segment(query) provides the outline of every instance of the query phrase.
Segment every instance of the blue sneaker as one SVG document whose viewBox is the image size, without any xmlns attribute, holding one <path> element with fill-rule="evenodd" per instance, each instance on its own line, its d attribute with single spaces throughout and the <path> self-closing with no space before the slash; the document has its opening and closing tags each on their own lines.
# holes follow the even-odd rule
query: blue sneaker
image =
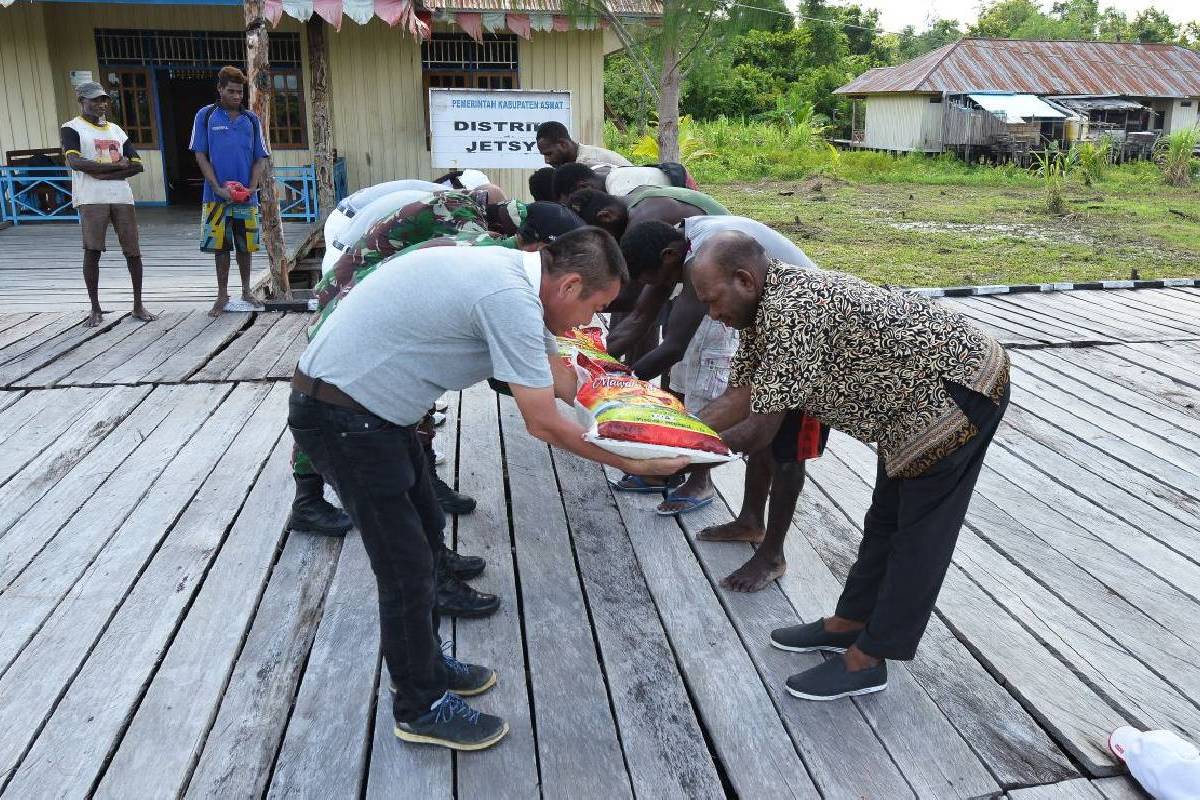
<svg viewBox="0 0 1200 800">
<path fill-rule="evenodd" d="M 441 646 L 443 653 L 442 657 L 448 674 L 448 687 L 449 691 L 462 697 L 479 695 L 496 685 L 498 677 L 496 670 L 479 665 L 462 662 L 449 655 L 450 641 L 444 641 Z M 391 692 L 396 693 L 396 687 L 393 681 L 390 686 Z"/>
<path fill-rule="evenodd" d="M 397 737 L 408 742 L 437 745 L 460 751 L 472 751 L 486 749 L 499 741 L 509 732 L 509 726 L 503 719 L 473 709 L 457 695 L 447 692 L 430 710 L 411 722 L 397 722 L 393 731 Z"/>
<path fill-rule="evenodd" d="M 886 689 L 888 684 L 886 661 L 881 661 L 877 667 L 854 672 L 847 671 L 843 657 L 833 657 L 803 672 L 789 677 L 786 682 L 786 690 L 793 696 L 807 700 L 826 701 L 875 693 Z"/>
</svg>

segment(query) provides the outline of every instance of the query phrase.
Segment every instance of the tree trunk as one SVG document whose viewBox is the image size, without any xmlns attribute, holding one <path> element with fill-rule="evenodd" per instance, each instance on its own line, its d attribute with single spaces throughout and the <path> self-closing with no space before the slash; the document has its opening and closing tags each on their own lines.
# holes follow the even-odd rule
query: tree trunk
<svg viewBox="0 0 1200 800">
<path fill-rule="evenodd" d="M 663 61 L 657 106 L 658 118 L 658 129 L 657 136 L 660 162 L 680 162 L 679 133 L 679 99 L 682 74 L 678 66 L 678 54 L 675 43 L 666 40 L 663 47 Z"/>
<path fill-rule="evenodd" d="M 247 75 L 249 84 L 251 109 L 259 117 L 263 138 L 269 138 L 272 94 L 272 83 L 269 67 L 267 25 L 264 12 L 264 0 L 244 0 L 248 68 Z M 271 293 L 274 298 L 285 299 L 290 297 L 288 273 L 290 266 L 287 262 L 282 232 L 282 221 L 271 162 L 268 159 L 260 184 L 260 219 L 261 236 L 269 261 L 271 276 Z"/>
<path fill-rule="evenodd" d="M 323 218 L 336 206 L 336 196 L 334 182 L 334 160 L 332 144 L 332 120 L 329 91 L 329 74 L 328 39 L 325 22 L 315 14 L 306 23 L 307 30 L 310 68 L 311 105 L 313 136 L 313 152 L 320 214 Z"/>
</svg>

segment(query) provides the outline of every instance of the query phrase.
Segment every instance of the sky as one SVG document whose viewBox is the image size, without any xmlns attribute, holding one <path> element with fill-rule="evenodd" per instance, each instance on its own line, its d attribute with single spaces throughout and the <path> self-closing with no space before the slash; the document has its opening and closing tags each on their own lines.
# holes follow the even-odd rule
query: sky
<svg viewBox="0 0 1200 800">
<path fill-rule="evenodd" d="M 910 24 L 919 30 L 924 28 L 927 20 L 931 18 L 945 18 L 956 19 L 965 25 L 976 20 L 980 4 L 979 0 L 859 0 L 862 6 L 881 10 L 880 27 L 887 31 L 897 31 Z M 1130 17 L 1147 7 L 1152 5 L 1168 13 L 1177 24 L 1200 18 L 1200 11 L 1195 0 L 1100 0 L 1101 9 L 1113 6 L 1123 11 Z M 1043 0 L 1043 6 L 1048 10 L 1053 0 Z"/>
</svg>

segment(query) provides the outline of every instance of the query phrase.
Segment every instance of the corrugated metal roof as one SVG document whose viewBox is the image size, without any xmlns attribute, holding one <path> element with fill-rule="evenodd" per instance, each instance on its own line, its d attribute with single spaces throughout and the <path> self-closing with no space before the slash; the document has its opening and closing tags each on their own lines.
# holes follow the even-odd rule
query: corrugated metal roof
<svg viewBox="0 0 1200 800">
<path fill-rule="evenodd" d="M 1031 119 L 1064 119 L 1067 115 L 1032 94 L 1000 94 L 978 93 L 968 96 L 984 109 L 995 114 L 1003 114 L 1007 123 L 1018 124 Z"/>
<path fill-rule="evenodd" d="M 1137 102 L 1117 97 L 1090 97 L 1068 96 L 1054 96 L 1046 98 L 1059 105 L 1075 111 L 1106 110 L 1145 110 L 1145 107 Z"/>
<path fill-rule="evenodd" d="M 1200 97 L 1200 54 L 1178 45 L 1099 42 L 962 39 L 900 66 L 872 69 L 834 92 L 838 94 L 860 94 L 910 92 L 946 92 L 1001 91 L 1036 94 L 1120 95 L 1150 97 Z"/>
<path fill-rule="evenodd" d="M 485 12 L 543 13 L 566 14 L 569 3 L 562 0 L 422 0 L 421 5 L 434 11 L 461 12 Z M 618 16 L 641 17 L 661 17 L 663 13 L 661 0 L 607 0 L 606 4 L 612 12 Z M 574 10 L 578 9 L 580 4 L 574 4 Z"/>
</svg>

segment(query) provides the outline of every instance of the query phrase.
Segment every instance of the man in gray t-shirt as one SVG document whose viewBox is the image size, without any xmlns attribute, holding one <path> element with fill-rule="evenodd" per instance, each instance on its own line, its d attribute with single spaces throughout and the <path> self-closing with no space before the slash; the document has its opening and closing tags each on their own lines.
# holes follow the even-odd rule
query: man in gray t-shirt
<svg viewBox="0 0 1200 800">
<path fill-rule="evenodd" d="M 586 323 L 616 296 L 628 274 L 615 239 L 597 228 L 583 228 L 563 235 L 537 254 L 496 248 L 432 248 L 396 257 L 403 262 L 372 273 L 341 302 L 304 351 L 294 380 L 288 422 L 298 446 L 308 454 L 318 472 L 334 487 L 361 535 L 377 580 L 382 651 L 394 685 L 393 710 L 398 738 L 460 749 L 481 749 L 497 742 L 509 729 L 501 718 L 472 711 L 460 697 L 482 693 L 497 682 L 494 670 L 445 657 L 440 650 L 435 599 L 435 560 L 441 549 L 444 520 L 430 481 L 428 464 L 415 430 L 425 412 L 444 391 L 464 389 L 490 376 L 507 382 L 530 434 L 544 441 L 600 463 L 657 475 L 674 473 L 686 464 L 687 458 L 637 461 L 621 458 L 583 440 L 584 428 L 557 408 L 556 397 L 574 400 L 575 375 L 557 356 L 552 335 Z"/>
</svg>

